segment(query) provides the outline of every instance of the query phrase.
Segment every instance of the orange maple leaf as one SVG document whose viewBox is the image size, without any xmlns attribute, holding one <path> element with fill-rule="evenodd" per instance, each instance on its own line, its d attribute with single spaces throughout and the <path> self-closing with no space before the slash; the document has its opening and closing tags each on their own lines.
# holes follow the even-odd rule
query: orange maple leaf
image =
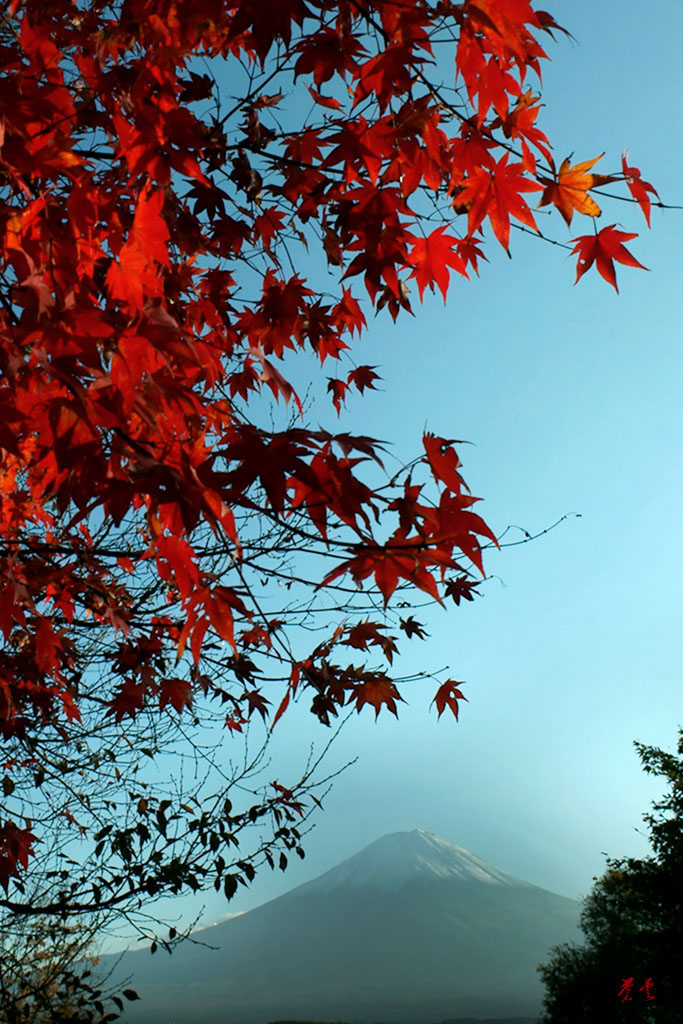
<svg viewBox="0 0 683 1024">
<path fill-rule="evenodd" d="M 599 273 L 618 291 L 614 261 L 630 266 L 646 270 L 644 266 L 628 251 L 623 243 L 636 237 L 637 233 L 628 233 L 616 230 L 616 224 L 603 228 L 598 234 L 579 237 L 571 240 L 576 243 L 572 253 L 579 253 L 576 283 L 595 262 Z"/>
<path fill-rule="evenodd" d="M 596 201 L 587 192 L 593 188 L 619 179 L 611 176 L 588 173 L 593 166 L 603 157 L 604 153 L 593 159 L 570 165 L 570 158 L 566 158 L 562 163 L 553 180 L 541 178 L 541 182 L 546 185 L 538 207 L 551 204 L 556 206 L 569 226 L 575 211 L 594 217 L 600 216 L 601 210 Z"/>
</svg>

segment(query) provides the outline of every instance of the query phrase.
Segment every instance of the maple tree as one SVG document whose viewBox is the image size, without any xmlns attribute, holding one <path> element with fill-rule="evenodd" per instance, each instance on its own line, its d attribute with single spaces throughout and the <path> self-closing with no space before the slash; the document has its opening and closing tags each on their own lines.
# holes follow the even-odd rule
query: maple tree
<svg viewBox="0 0 683 1024">
<path fill-rule="evenodd" d="M 226 744 L 256 716 L 274 727 L 292 701 L 307 693 L 314 716 L 326 724 L 346 705 L 397 712 L 401 681 L 393 665 L 399 631 L 421 639 L 421 625 L 402 611 L 417 593 L 439 602 L 470 600 L 483 573 L 482 550 L 496 538 L 474 507 L 453 441 L 426 432 L 421 454 L 393 476 L 383 475 L 383 446 L 369 437 L 306 427 L 294 380 L 303 359 L 308 373 L 320 373 L 337 414 L 349 394 L 373 389 L 377 369 L 354 361 L 369 310 L 411 311 L 411 289 L 447 292 L 452 278 L 476 273 L 490 235 L 508 251 L 512 226 L 539 233 L 532 203 L 556 208 L 569 226 L 574 215 L 600 217 L 595 189 L 616 181 L 649 220 L 654 189 L 625 158 L 618 173 L 595 175 L 596 158 L 555 167 L 551 144 L 538 123 L 543 46 L 564 30 L 528 0 L 191 0 L 13 0 L 0 15 L 0 438 L 0 727 L 5 751 L 0 826 L 0 906 L 33 913 L 21 896 L 32 859 L 55 825 L 31 812 L 44 796 L 91 856 L 120 863 L 97 885 L 78 875 L 33 907 L 35 912 L 78 912 L 94 902 L 114 906 L 215 879 L 229 897 L 254 863 L 224 858 L 241 824 L 227 809 L 207 818 L 178 793 L 150 798 L 131 782 L 144 760 L 145 735 L 180 737 L 188 725 L 220 720 Z M 613 226 L 574 239 L 579 277 L 593 265 L 616 287 L 614 263 L 641 266 L 623 244 L 635 236 Z M 275 814 L 274 839 L 296 849 L 301 789 L 277 784 L 251 808 L 254 819 Z M 458 713 L 461 683 L 439 679 L 435 710 Z M 106 784 L 90 796 L 71 773 L 93 781 L 107 764 Z M 167 846 L 149 859 L 150 821 Z M 181 839 L 205 859 L 170 855 Z M 130 818 L 107 804 L 112 792 L 122 793 Z M 308 631 L 321 630 L 312 650 Z"/>
</svg>

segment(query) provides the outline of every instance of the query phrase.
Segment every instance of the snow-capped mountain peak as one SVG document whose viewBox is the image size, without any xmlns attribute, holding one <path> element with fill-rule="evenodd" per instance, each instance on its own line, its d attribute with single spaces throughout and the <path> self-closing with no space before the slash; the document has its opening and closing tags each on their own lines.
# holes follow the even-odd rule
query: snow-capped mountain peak
<svg viewBox="0 0 683 1024">
<path fill-rule="evenodd" d="M 448 879 L 500 885 L 527 884 L 499 870 L 468 851 L 422 829 L 393 833 L 382 836 L 354 855 L 318 877 L 292 891 L 299 893 L 332 889 L 342 886 L 360 887 L 371 886 L 386 890 L 396 889 L 411 881 Z"/>
</svg>

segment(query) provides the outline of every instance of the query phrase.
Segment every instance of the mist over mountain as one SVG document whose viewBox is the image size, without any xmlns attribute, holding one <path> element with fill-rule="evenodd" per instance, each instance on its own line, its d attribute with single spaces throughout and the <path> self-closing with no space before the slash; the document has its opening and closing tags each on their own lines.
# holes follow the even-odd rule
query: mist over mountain
<svg viewBox="0 0 683 1024">
<path fill-rule="evenodd" d="M 138 951 L 124 955 L 115 976 L 127 976 L 143 1000 L 129 1007 L 131 1024 L 264 1024 L 280 1020 L 379 1021 L 414 1024 L 465 1017 L 491 1018 L 534 1017 L 540 1011 L 542 988 L 535 970 L 553 944 L 578 938 L 579 904 L 507 874 L 463 849 L 422 830 L 386 835 L 320 876 L 259 907 L 195 935 L 217 949 L 186 942 L 173 953 Z"/>
</svg>

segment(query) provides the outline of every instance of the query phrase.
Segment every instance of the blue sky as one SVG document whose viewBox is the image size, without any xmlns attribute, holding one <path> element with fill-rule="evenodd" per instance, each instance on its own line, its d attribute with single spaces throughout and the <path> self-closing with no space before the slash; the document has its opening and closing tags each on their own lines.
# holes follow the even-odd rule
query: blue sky
<svg viewBox="0 0 683 1024">
<path fill-rule="evenodd" d="M 570 897 L 584 896 L 603 869 L 605 857 L 646 853 L 641 817 L 661 788 L 641 771 L 632 740 L 673 749 L 682 714 L 681 541 L 683 402 L 681 210 L 655 211 L 650 233 L 636 208 L 609 202 L 601 225 L 621 220 L 624 230 L 642 232 L 631 248 L 650 272 L 618 267 L 619 297 L 593 270 L 574 288 L 575 259 L 531 237 L 513 231 L 511 261 L 493 244 L 478 280 L 453 280 L 447 304 L 432 296 L 394 326 L 385 313 L 373 320 L 355 359 L 379 366 L 381 390 L 351 401 L 339 427 L 383 437 L 406 459 L 417 453 L 423 429 L 473 442 L 462 448 L 465 480 L 484 501 L 479 510 L 497 533 L 514 523 L 535 534 L 568 514 L 561 526 L 532 543 L 488 553 L 485 568 L 493 576 L 474 605 L 419 616 L 432 634 L 426 642 L 407 644 L 404 670 L 449 665 L 469 696 L 458 723 L 427 710 L 434 683 L 407 686 L 400 721 L 366 712 L 349 720 L 325 761 L 329 771 L 355 756 L 359 760 L 337 779 L 305 843 L 307 858 L 283 874 L 264 874 L 229 904 L 213 894 L 177 904 L 177 913 L 190 914 L 205 906 L 204 923 L 257 905 L 334 865 L 383 833 L 420 827 L 467 848 L 503 870 Z M 575 1 L 546 4 L 577 40 L 551 43 L 544 81 L 544 127 L 554 144 L 557 161 L 571 153 L 580 161 L 607 152 L 597 170 L 617 170 L 624 146 L 666 203 L 683 203 L 683 167 L 679 127 L 683 80 L 680 59 L 683 7 L 675 2 Z M 321 746 L 329 735 L 302 707 L 277 726 L 272 747 L 273 775 L 296 778 L 312 741 Z M 591 230 L 587 219 L 567 231 L 558 214 L 538 222 L 560 242 Z"/>
</svg>

